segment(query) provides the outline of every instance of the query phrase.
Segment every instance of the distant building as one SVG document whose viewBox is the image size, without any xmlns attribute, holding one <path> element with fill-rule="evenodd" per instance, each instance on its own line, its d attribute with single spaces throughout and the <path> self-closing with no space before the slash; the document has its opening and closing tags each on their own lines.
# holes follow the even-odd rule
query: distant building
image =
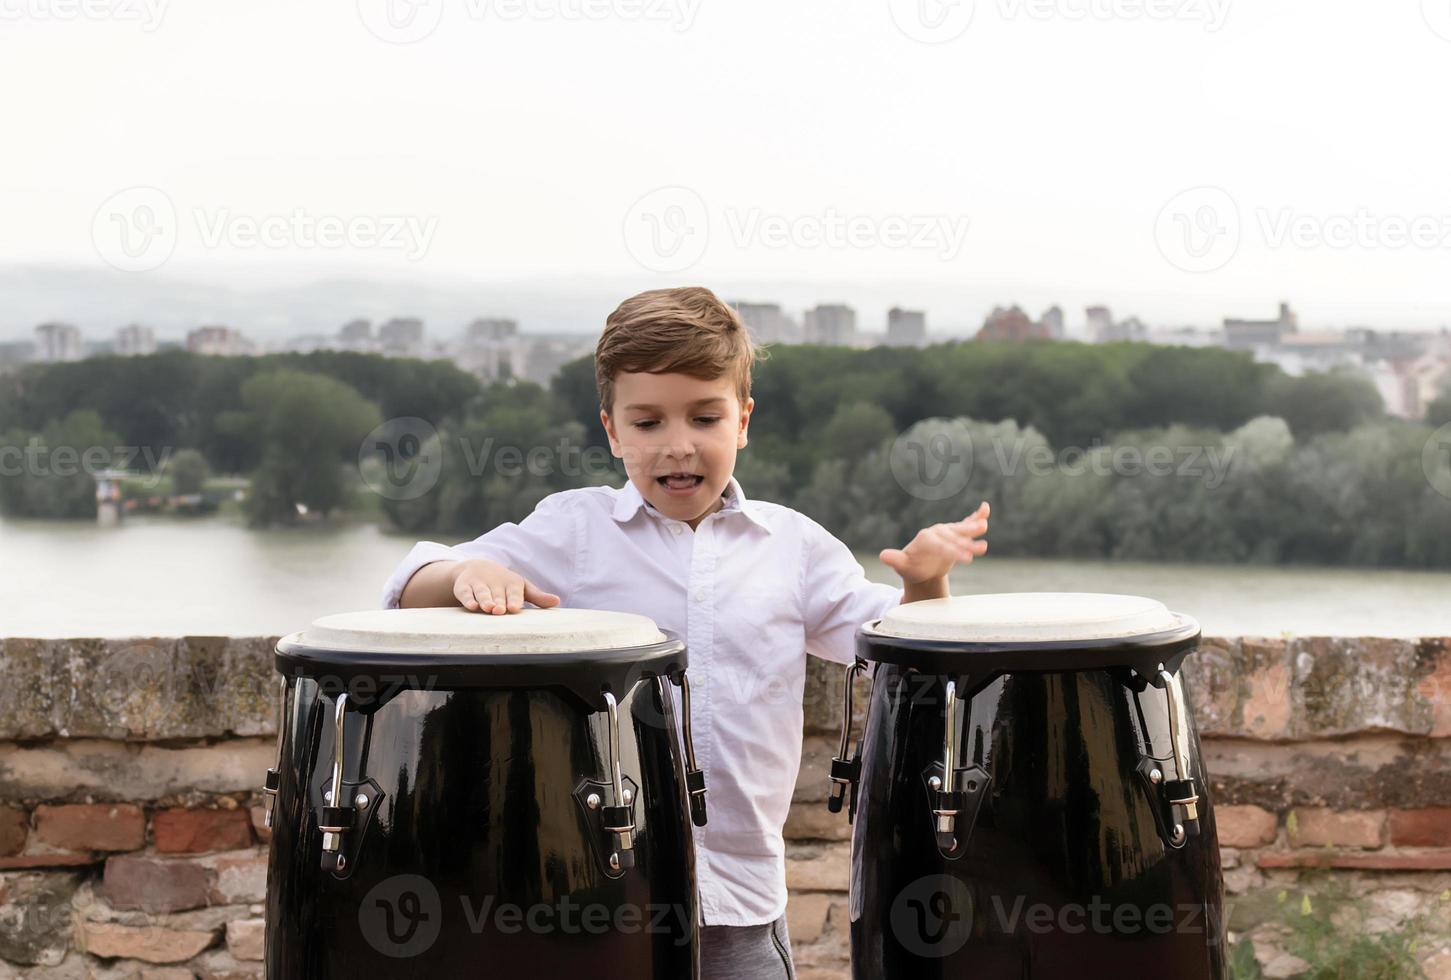
<svg viewBox="0 0 1451 980">
<path fill-rule="evenodd" d="M 822 304 L 806 311 L 803 324 L 804 341 L 809 344 L 851 346 L 856 341 L 856 313 L 852 308 L 843 304 Z"/>
<path fill-rule="evenodd" d="M 154 331 L 149 327 L 132 323 L 117 330 L 112 351 L 119 356 L 143 356 L 155 353 L 157 348 Z"/>
<path fill-rule="evenodd" d="M 370 349 L 373 345 L 374 339 L 371 321 L 366 319 L 358 318 L 347 322 L 338 330 L 338 339 L 347 349 Z"/>
<path fill-rule="evenodd" d="M 1047 331 L 1050 339 L 1057 340 L 1063 340 L 1066 336 L 1063 311 L 1055 304 L 1045 312 L 1039 321 Z"/>
<path fill-rule="evenodd" d="M 222 356 L 249 356 L 256 353 L 256 346 L 238 331 L 224 326 L 203 326 L 188 332 L 185 349 L 196 354 Z"/>
<path fill-rule="evenodd" d="M 1114 325 L 1110 309 L 1105 306 L 1090 306 L 1085 309 L 1087 338 L 1095 343 L 1105 342 L 1113 335 Z"/>
<path fill-rule="evenodd" d="M 1014 306 L 1010 308 L 995 307 L 988 316 L 976 336 L 976 340 L 1020 343 L 1040 339 L 1049 339 L 1046 326 L 1033 321 L 1020 307 Z"/>
<path fill-rule="evenodd" d="M 921 347 L 926 345 L 927 341 L 925 312 L 920 311 L 906 310 L 895 307 L 889 309 L 885 341 L 888 346 L 901 347 Z"/>
<path fill-rule="evenodd" d="M 1225 346 L 1233 350 L 1251 350 L 1262 347 L 1277 346 L 1289 335 L 1298 331 L 1298 320 L 1287 303 L 1281 302 L 1278 319 L 1260 321 L 1224 318 Z"/>
<path fill-rule="evenodd" d="M 35 327 L 34 359 L 47 363 L 74 361 L 80 360 L 86 355 L 83 336 L 78 328 L 70 324 L 54 322 L 48 322 Z"/>
<path fill-rule="evenodd" d="M 775 303 L 757 303 L 734 301 L 729 304 L 734 308 L 755 342 L 762 344 L 787 343 L 799 343 L 803 337 L 801 327 Z"/>
<path fill-rule="evenodd" d="M 1199 348 L 1223 346 L 1223 333 L 1219 330 L 1207 330 L 1193 327 L 1151 329 L 1147 338 L 1150 343 L 1167 346 L 1177 346 Z"/>
<path fill-rule="evenodd" d="M 467 327 L 465 333 L 465 342 L 472 345 L 488 345 L 513 344 L 518 338 L 518 325 L 515 320 L 502 318 L 477 318 Z"/>
<path fill-rule="evenodd" d="M 421 357 L 424 353 L 424 325 L 422 319 L 411 317 L 391 318 L 378 328 L 378 340 L 382 353 L 389 356 L 408 357 Z"/>
</svg>

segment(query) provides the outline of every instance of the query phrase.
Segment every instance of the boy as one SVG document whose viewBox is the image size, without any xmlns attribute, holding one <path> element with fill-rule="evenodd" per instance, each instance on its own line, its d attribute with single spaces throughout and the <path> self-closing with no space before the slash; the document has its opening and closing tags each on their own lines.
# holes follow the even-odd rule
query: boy
<svg viewBox="0 0 1451 980">
<path fill-rule="evenodd" d="M 732 474 L 754 406 L 749 387 L 756 349 L 735 313 L 706 288 L 692 287 L 644 292 L 625 301 L 609 316 L 595 355 L 601 419 L 614 455 L 624 460 L 628 481 L 622 489 L 591 487 L 554 493 L 519 524 L 506 523 L 457 548 L 420 541 L 385 585 L 384 606 L 459 606 L 494 615 L 562 604 L 640 614 L 684 637 L 689 650 L 695 748 L 709 788 L 710 824 L 695 831 L 704 980 L 790 980 L 794 975 L 787 932 L 783 829 L 801 761 L 806 653 L 841 663 L 853 662 L 855 629 L 898 603 L 947 596 L 949 569 L 986 552 L 987 503 L 962 521 L 924 528 L 903 549 L 884 549 L 879 557 L 902 577 L 902 590 L 869 581 L 847 547 L 809 518 L 784 506 L 747 499 Z"/>
</svg>

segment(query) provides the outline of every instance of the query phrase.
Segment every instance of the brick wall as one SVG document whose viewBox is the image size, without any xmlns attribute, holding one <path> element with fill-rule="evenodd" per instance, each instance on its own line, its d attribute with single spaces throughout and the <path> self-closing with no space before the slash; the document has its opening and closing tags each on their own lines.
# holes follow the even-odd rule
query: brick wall
<svg viewBox="0 0 1451 980">
<path fill-rule="evenodd" d="M 0 641 L 0 883 L 0 978 L 260 978 L 267 835 L 261 826 L 258 786 L 273 757 L 271 639 L 192 638 L 159 640 Z M 1290 978 L 1305 968 L 1293 954 L 1286 912 L 1334 897 L 1347 903 L 1336 921 L 1346 930 L 1375 935 L 1417 930 L 1416 957 L 1431 980 L 1451 980 L 1451 640 L 1282 639 L 1210 639 L 1190 663 L 1190 686 L 1216 799 L 1233 941 L 1249 935 L 1266 976 Z M 809 679 L 804 764 L 787 828 L 791 926 L 800 980 L 838 980 L 848 975 L 846 899 L 849 833 L 844 817 L 826 812 L 826 770 L 838 736 L 840 668 L 813 661 Z"/>
</svg>

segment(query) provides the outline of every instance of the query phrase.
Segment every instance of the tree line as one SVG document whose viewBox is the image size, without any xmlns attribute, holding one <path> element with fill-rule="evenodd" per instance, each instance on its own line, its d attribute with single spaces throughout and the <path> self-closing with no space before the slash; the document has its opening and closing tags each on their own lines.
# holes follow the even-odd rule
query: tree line
<svg viewBox="0 0 1451 980">
<path fill-rule="evenodd" d="M 1244 354 L 1221 350 L 1113 344 L 960 342 L 920 349 L 773 347 L 754 371 L 755 415 L 736 472 L 748 494 L 807 512 L 854 547 L 875 550 L 927 523 L 959 517 L 985 498 L 995 503 L 994 554 L 1451 568 L 1451 453 L 1437 449 L 1434 429 L 1451 421 L 1451 396 L 1437 400 L 1423 425 L 1387 417 L 1373 385 L 1348 372 L 1289 376 Z M 248 514 L 257 525 L 291 521 L 301 505 L 320 514 L 347 507 L 379 460 L 362 439 L 385 419 L 419 418 L 432 436 L 410 450 L 434 461 L 426 492 L 369 496 L 391 524 L 406 531 L 467 537 L 526 514 L 540 498 L 559 489 L 624 480 L 599 423 L 592 359 L 567 364 L 547 390 L 525 382 L 484 384 L 450 364 L 345 353 L 219 358 L 169 352 L 141 358 L 97 358 L 71 364 L 33 366 L 0 379 L 0 447 L 142 447 L 220 472 L 249 474 Z M 85 479 L 15 469 L 0 458 L 0 511 L 81 517 L 94 508 Z"/>
</svg>

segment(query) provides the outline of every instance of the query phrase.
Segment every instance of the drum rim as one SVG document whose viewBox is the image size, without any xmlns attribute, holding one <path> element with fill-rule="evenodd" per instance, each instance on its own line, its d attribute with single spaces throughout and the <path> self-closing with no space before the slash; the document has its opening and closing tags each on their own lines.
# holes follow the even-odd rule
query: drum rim
<svg viewBox="0 0 1451 980">
<path fill-rule="evenodd" d="M 1115 652 L 1138 653 L 1155 650 L 1167 653 L 1194 647 L 1202 637 L 1202 629 L 1195 617 L 1169 610 L 1180 625 L 1170 629 L 1137 635 L 1060 640 L 990 640 L 962 641 L 904 637 L 877 632 L 873 628 L 881 619 L 871 620 L 859 627 L 857 634 L 859 648 L 892 649 L 932 654 L 1001 654 L 1084 650 L 1102 654 Z M 904 659 L 874 657 L 866 659 L 908 666 L 915 666 Z M 964 673 L 973 669 L 964 663 Z"/>
<path fill-rule="evenodd" d="M 296 631 L 280 638 L 274 652 L 278 663 L 298 666 L 323 665 L 365 672 L 370 669 L 444 668 L 529 667 L 582 669 L 594 664 L 606 667 L 668 659 L 682 652 L 686 646 L 684 639 L 674 631 L 657 627 L 664 638 L 654 643 L 602 648 L 588 648 L 567 651 L 514 653 L 459 653 L 380 650 L 358 651 L 341 647 L 319 646 L 302 642 L 300 638 L 305 631 Z"/>
</svg>

